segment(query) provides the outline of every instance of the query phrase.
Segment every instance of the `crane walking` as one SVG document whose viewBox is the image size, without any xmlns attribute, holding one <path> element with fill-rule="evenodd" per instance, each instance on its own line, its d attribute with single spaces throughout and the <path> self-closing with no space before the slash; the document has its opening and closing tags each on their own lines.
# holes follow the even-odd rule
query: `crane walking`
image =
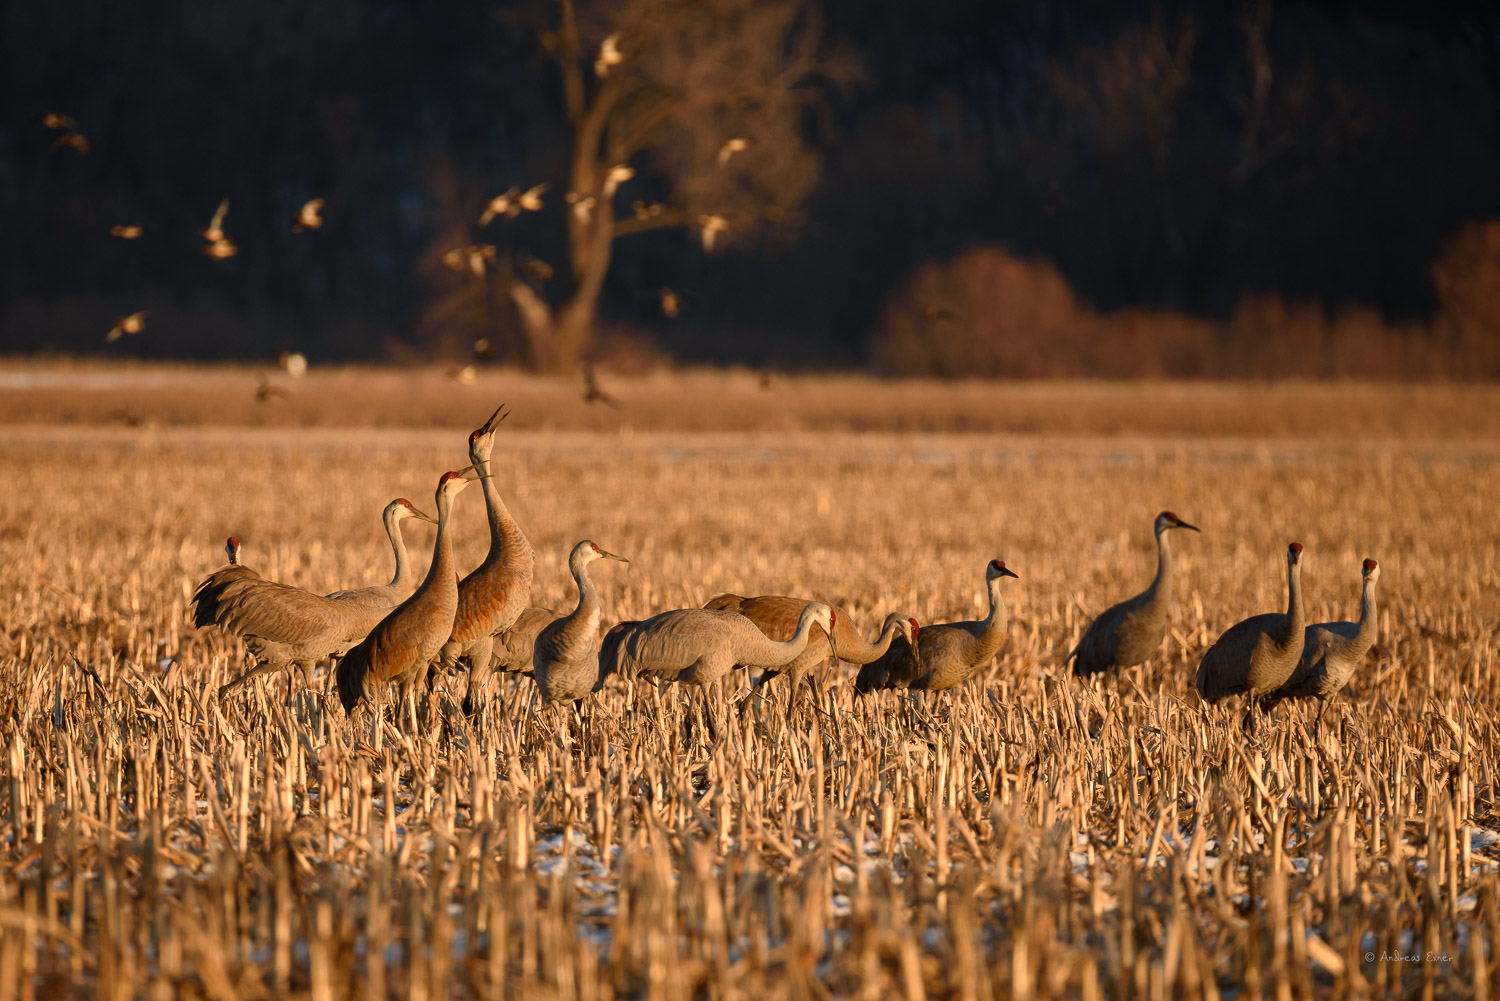
<svg viewBox="0 0 1500 1001">
<path fill-rule="evenodd" d="M 1063 663 L 1071 659 L 1075 675 L 1086 676 L 1112 669 L 1130 667 L 1143 663 L 1157 651 L 1163 640 L 1172 603 L 1172 555 L 1166 534 L 1173 529 L 1187 529 L 1198 533 L 1199 528 L 1179 519 L 1172 511 L 1162 511 L 1155 520 L 1154 527 L 1158 556 L 1157 573 L 1146 590 L 1107 609 L 1092 622 Z"/>
<path fill-rule="evenodd" d="M 461 659 L 468 661 L 470 673 L 464 701 L 464 712 L 472 716 L 479 711 L 491 673 L 491 657 L 495 634 L 510 630 L 528 606 L 534 567 L 534 552 L 524 533 L 511 515 L 491 474 L 490 461 L 497 427 L 509 415 L 503 405 L 469 437 L 469 458 L 483 489 L 491 539 L 489 551 L 480 565 L 459 582 L 457 611 L 447 642 L 441 646 L 439 663 L 428 670 L 427 687 L 430 692 L 438 673 L 446 673 Z"/>
<path fill-rule="evenodd" d="M 810 602 L 805 599 L 779 595 L 765 595 L 749 598 L 727 593 L 716 596 L 704 605 L 704 609 L 736 612 L 753 621 L 771 640 L 790 640 L 798 625 L 801 612 Z M 860 638 L 844 608 L 831 604 L 836 624 L 831 640 L 835 659 L 862 666 L 884 656 L 897 636 L 910 643 L 918 628 L 916 620 L 898 613 L 890 613 L 884 621 L 881 632 L 873 643 Z M 757 688 L 779 674 L 789 675 L 792 693 L 796 693 L 802 681 L 828 658 L 823 651 L 822 633 L 820 628 L 814 632 L 803 652 L 782 667 L 766 669 L 754 683 Z"/>
<path fill-rule="evenodd" d="M 1262 710 L 1268 713 L 1284 699 L 1317 698 L 1320 704 L 1314 723 L 1316 729 L 1328 704 L 1343 687 L 1378 638 L 1376 587 L 1381 574 L 1377 560 L 1366 558 L 1362 565 L 1361 613 L 1358 622 L 1339 621 L 1308 625 L 1305 630 L 1303 648 L 1299 664 L 1284 684 L 1262 699 Z"/>
<path fill-rule="evenodd" d="M 1288 586 L 1288 610 L 1284 613 L 1267 613 L 1254 616 L 1232 626 L 1220 636 L 1202 658 L 1196 676 L 1196 688 L 1205 702 L 1214 702 L 1233 695 L 1245 694 L 1250 702 L 1244 724 L 1252 729 L 1255 723 L 1257 700 L 1285 683 L 1299 664 L 1305 643 L 1303 603 L 1300 578 L 1303 546 L 1293 541 L 1287 548 Z"/>
<path fill-rule="evenodd" d="M 396 575 L 388 585 L 322 595 L 265 578 L 238 563 L 239 539 L 231 537 L 225 548 L 230 551 L 231 565 L 209 575 L 199 586 L 193 598 L 195 626 L 216 625 L 240 636 L 257 663 L 220 688 L 218 695 L 221 702 L 236 689 L 260 675 L 282 671 L 294 665 L 309 673 L 318 662 L 339 656 L 360 641 L 390 608 L 412 591 L 413 584 L 400 523 L 409 518 L 434 521 L 402 497 L 390 502 L 383 511 L 383 520 L 396 557 Z"/>
<path fill-rule="evenodd" d="M 881 689 L 910 689 L 939 692 L 954 688 L 968 680 L 997 655 L 1005 639 L 1008 617 L 1001 589 L 1002 579 L 1020 577 L 1000 559 L 992 559 L 986 566 L 986 583 L 989 600 L 989 611 L 985 619 L 932 625 L 921 627 L 914 644 L 896 641 L 884 656 L 864 666 L 856 677 L 855 690 L 858 695 Z"/>
<path fill-rule="evenodd" d="M 435 495 L 438 514 L 433 556 L 426 578 L 410 597 L 381 617 L 360 643 L 352 648 L 337 665 L 336 676 L 341 703 L 350 712 L 362 696 L 376 701 L 375 740 L 378 746 L 382 729 L 378 701 L 385 685 L 426 668 L 451 634 L 458 601 L 458 586 L 449 527 L 454 499 L 468 484 L 467 471 L 447 472 L 441 477 Z"/>
<path fill-rule="evenodd" d="M 543 628 L 534 643 L 533 662 L 534 679 L 545 706 L 581 700 L 592 691 L 599 676 L 598 661 L 595 650 L 601 615 L 601 605 L 587 567 L 597 560 L 606 559 L 629 563 L 628 559 L 603 550 L 589 539 L 576 544 L 569 556 L 569 568 L 579 593 L 578 604 L 571 613 L 552 622 Z"/>
<path fill-rule="evenodd" d="M 747 618 L 735 612 L 699 609 L 671 610 L 632 624 L 615 637 L 607 635 L 609 659 L 601 649 L 601 668 L 618 671 L 625 677 L 676 681 L 704 686 L 720 679 L 735 667 L 779 668 L 805 651 L 815 627 L 822 627 L 825 637 L 833 632 L 836 614 L 827 604 L 808 603 L 800 613 L 797 630 L 789 640 L 777 642 L 768 637 Z"/>
</svg>

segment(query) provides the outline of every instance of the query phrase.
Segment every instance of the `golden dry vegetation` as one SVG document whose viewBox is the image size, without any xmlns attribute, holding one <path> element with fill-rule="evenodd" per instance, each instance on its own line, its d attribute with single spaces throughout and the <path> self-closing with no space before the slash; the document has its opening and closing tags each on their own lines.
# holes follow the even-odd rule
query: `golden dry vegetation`
<svg viewBox="0 0 1500 1001">
<path fill-rule="evenodd" d="M 439 473 L 464 464 L 464 436 L 500 399 L 466 394 L 436 430 L 54 425 L 61 410 L 95 405 L 79 392 L 28 419 L 12 397 L 0 407 L 0 661 L 0 997 L 986 998 L 1491 996 L 1500 938 L 1500 838 L 1496 658 L 1499 437 L 1471 390 L 1330 388 L 1334 403 L 1272 387 L 1161 387 L 1117 408 L 1140 423 L 1156 398 L 1200 397 L 1206 419 L 1124 436 L 1106 421 L 1060 433 L 907 434 L 840 431 L 548 431 L 522 401 L 496 441 L 494 472 L 538 552 L 533 604 L 567 607 L 566 550 L 584 536 L 633 561 L 594 568 L 608 621 L 699 603 L 722 590 L 810 595 L 840 602 L 872 633 L 889 609 L 932 623 L 982 614 L 984 561 L 998 555 L 1022 576 L 1006 583 L 1011 638 L 984 677 L 912 715 L 892 693 L 856 701 L 848 668 L 820 701 L 787 706 L 780 681 L 747 700 L 734 678 L 717 728 L 680 689 L 603 692 L 578 721 L 533 713 L 530 682 L 504 683 L 488 717 L 473 727 L 456 708 L 462 680 L 450 679 L 427 732 L 386 731 L 377 755 L 366 722 L 272 677 L 220 712 L 213 693 L 243 662 L 239 641 L 187 624 L 186 599 L 232 532 L 244 539 L 244 561 L 269 576 L 322 591 L 383 581 L 391 562 L 376 516 L 398 494 L 429 510 Z M 1293 538 L 1305 544 L 1309 616 L 1354 617 L 1363 556 L 1381 560 L 1382 639 L 1317 733 L 1300 705 L 1251 742 L 1233 709 L 1204 713 L 1190 687 L 1197 657 L 1230 622 L 1284 603 L 1283 548 Z M 1089 615 L 1144 585 L 1152 573 L 1151 517 L 1169 505 L 1205 531 L 1178 541 L 1178 606 L 1163 656 L 1117 680 L 1082 686 L 1058 667 Z M 487 546 L 480 496 L 470 490 L 456 504 L 459 562 L 472 567 Z M 1035 415 L 1114 389 L 1017 387 Z M 842 383 L 795 385 L 797 416 L 834 397 L 875 414 Z M 1269 417 L 1244 402 L 1279 393 L 1290 413 Z M 1437 402 L 1429 414 L 1402 407 L 1407 391 Z M 414 550 L 431 546 L 430 528 L 409 524 Z M 1356 437 L 1350 423 L 1393 430 Z"/>
</svg>

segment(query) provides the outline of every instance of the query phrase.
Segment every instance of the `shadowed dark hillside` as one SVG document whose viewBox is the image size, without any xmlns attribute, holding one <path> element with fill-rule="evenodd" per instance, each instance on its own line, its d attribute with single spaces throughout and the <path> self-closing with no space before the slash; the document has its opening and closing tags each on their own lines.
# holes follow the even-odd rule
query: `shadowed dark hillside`
<svg viewBox="0 0 1500 1001">
<path fill-rule="evenodd" d="M 328 358 L 464 357 L 482 336 L 493 358 L 560 367 L 521 320 L 538 302 L 562 320 L 594 266 L 579 253 L 608 206 L 619 219 L 584 357 L 666 354 L 687 361 L 946 370 L 967 360 L 889 350 L 902 310 L 948 309 L 985 358 L 1012 358 L 964 314 L 1048 310 L 1004 296 L 970 296 L 961 307 L 901 298 L 963 280 L 926 278 L 982 247 L 1055 271 L 1084 322 L 1069 325 L 1068 355 L 998 367 L 996 373 L 1257 374 L 1260 320 L 1319 312 L 1331 346 L 1308 375 L 1405 373 L 1410 357 L 1446 356 L 1428 374 L 1486 374 L 1498 328 L 1474 309 L 1500 264 L 1480 223 L 1500 213 L 1500 13 L 1480 5 L 986 3 L 683 4 L 660 0 L 578 5 L 571 36 L 558 3 L 416 5 L 385 0 L 211 5 L 65 1 L 9 6 L 0 40 L 0 351 L 107 351 L 150 356 L 265 358 L 289 348 Z M 618 103 L 597 149 L 584 145 L 565 84 L 572 64 L 584 111 L 616 87 Z M 477 224 L 490 198 L 544 182 L 541 208 Z M 207 257 L 199 233 L 224 197 L 233 257 Z M 146 330 L 113 345 L 103 340 L 117 317 L 145 310 Z M 322 229 L 293 232 L 299 206 L 323 197 Z M 608 170 L 617 151 L 634 176 L 608 185 L 578 169 Z M 1119 350 L 1118 316 L 1129 316 L 1144 350 Z M 1444 254 L 1473 262 L 1435 283 L 1432 264 Z M 1068 359 L 1111 337 L 1116 346 L 1080 369 Z M 618 71 L 596 62 L 611 37 L 624 53 Z M 1142 314 L 1173 316 L 1167 334 L 1140 327 Z M 1173 360 L 1185 324 L 1207 324 Z M 748 113 L 776 96 L 791 115 Z M 139 239 L 110 235 L 114 226 L 141 226 Z M 759 8 L 786 14 L 746 28 Z M 1388 364 L 1343 365 L 1375 351 Z"/>
</svg>

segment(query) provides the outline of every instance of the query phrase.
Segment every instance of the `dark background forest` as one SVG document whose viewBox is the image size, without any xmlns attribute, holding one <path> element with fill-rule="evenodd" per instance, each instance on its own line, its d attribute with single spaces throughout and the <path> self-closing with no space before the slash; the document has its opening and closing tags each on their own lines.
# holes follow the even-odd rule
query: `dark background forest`
<svg viewBox="0 0 1500 1001">
<path fill-rule="evenodd" d="M 484 359 L 558 370 L 588 359 L 623 367 L 660 361 L 956 375 L 1500 376 L 1500 8 L 1490 4 L 1029 2 L 837 0 L 759 4 L 654 0 L 514 6 L 491 2 L 11 0 L 0 34 L 0 351 L 256 361 L 293 349 L 320 363 L 342 360 L 467 360 L 480 340 Z M 527 311 L 575 303 L 592 267 L 601 277 L 576 341 L 554 358 L 526 336 Z M 546 182 L 542 208 L 478 224 L 490 198 Z M 233 257 L 206 255 L 200 233 L 224 197 Z M 588 110 L 607 97 L 620 100 L 600 140 L 579 140 Z M 322 227 L 294 231 L 300 205 L 323 197 Z M 144 330 L 105 344 L 118 318 L 144 310 Z M 604 183 L 615 144 L 634 176 Z M 624 52 L 619 65 L 599 64 L 608 38 Z M 141 226 L 138 239 L 110 235 L 120 225 Z M 726 226 L 707 250 L 710 217 Z"/>
</svg>

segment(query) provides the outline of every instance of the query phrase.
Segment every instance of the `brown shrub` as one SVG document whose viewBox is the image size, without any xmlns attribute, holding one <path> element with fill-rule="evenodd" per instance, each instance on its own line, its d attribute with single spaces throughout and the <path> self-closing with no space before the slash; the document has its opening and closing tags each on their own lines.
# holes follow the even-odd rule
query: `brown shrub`
<svg viewBox="0 0 1500 1001">
<path fill-rule="evenodd" d="M 1370 305 L 1344 304 L 1331 312 L 1315 300 L 1288 300 L 1275 293 L 1248 293 L 1222 324 L 1179 312 L 1135 308 L 1101 314 L 1080 303 L 1067 282 L 1049 261 L 1021 259 L 1001 247 L 971 248 L 950 261 L 927 263 L 890 296 L 871 347 L 871 362 L 877 373 L 909 375 L 1001 377 L 1072 376 L 1118 378 L 1490 378 L 1500 375 L 1500 225 L 1499 221 L 1469 226 L 1445 247 L 1432 269 L 1442 306 L 1431 324 L 1392 324 Z"/>
</svg>

